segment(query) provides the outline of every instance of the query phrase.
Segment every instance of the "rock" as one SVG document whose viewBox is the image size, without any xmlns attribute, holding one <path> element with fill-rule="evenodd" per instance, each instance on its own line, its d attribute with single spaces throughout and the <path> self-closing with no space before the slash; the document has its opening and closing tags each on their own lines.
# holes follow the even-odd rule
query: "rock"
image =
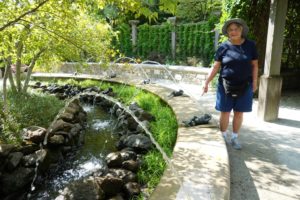
<svg viewBox="0 0 300 200">
<path fill-rule="evenodd" d="M 65 112 L 66 113 L 62 113 L 59 118 L 59 119 L 63 119 L 61 120 L 68 122 L 72 122 L 74 118 L 74 114 L 73 113 Z"/>
<path fill-rule="evenodd" d="M 139 168 L 139 166 L 140 166 L 138 162 L 133 160 L 126 160 L 128 161 L 124 161 L 122 164 L 122 168 L 129 170 L 133 172 L 137 172 Z"/>
<path fill-rule="evenodd" d="M 68 113 L 74 115 L 75 115 L 80 111 L 78 109 L 71 107 L 66 107 L 63 113 Z"/>
<path fill-rule="evenodd" d="M 75 123 L 73 127 L 70 131 L 70 132 L 73 137 L 79 134 L 80 132 L 83 128 L 79 123 L 76 123 L 76 125 Z"/>
<path fill-rule="evenodd" d="M 117 194 L 117 195 L 110 198 L 107 200 L 124 200 L 123 196 L 121 194 Z"/>
<path fill-rule="evenodd" d="M 140 194 L 141 190 L 141 188 L 139 184 L 135 182 L 128 182 L 130 183 L 126 183 L 124 187 L 125 194 L 131 199 L 134 196 L 136 196 Z"/>
<path fill-rule="evenodd" d="M 125 149 L 121 151 L 120 154 L 122 158 L 123 161 L 130 160 L 136 160 L 137 156 L 137 154 L 133 151 L 127 150 Z"/>
<path fill-rule="evenodd" d="M 110 86 L 109 88 L 103 91 L 102 90 L 102 94 L 104 94 L 108 95 L 113 92 L 113 90 Z"/>
<path fill-rule="evenodd" d="M 55 84 L 56 85 L 52 85 L 47 88 L 47 90 L 51 93 L 63 93 L 64 92 L 64 88 L 61 86 L 59 86 Z"/>
<path fill-rule="evenodd" d="M 74 99 L 70 102 L 69 103 L 67 106 L 67 108 L 71 108 L 75 110 L 75 111 L 74 115 L 75 114 L 79 112 L 84 110 L 83 109 L 80 105 L 80 103 L 79 99 L 75 98 L 77 99 Z"/>
<path fill-rule="evenodd" d="M 124 185 L 124 183 L 122 179 L 115 177 L 110 176 L 106 176 L 104 177 L 98 178 L 97 181 L 99 185 L 106 195 L 107 194 L 109 196 L 113 196 L 118 194 L 122 189 Z"/>
<path fill-rule="evenodd" d="M 48 144 L 52 146 L 52 145 L 55 146 L 63 145 L 64 143 L 64 136 L 60 135 L 55 135 L 51 136 L 48 140 Z"/>
<path fill-rule="evenodd" d="M 99 103 L 103 101 L 104 99 L 100 96 L 96 95 L 94 98 L 93 102 L 94 104 L 99 105 Z"/>
<path fill-rule="evenodd" d="M 25 145 L 15 148 L 17 149 L 15 150 L 21 152 L 25 155 L 31 154 L 40 149 L 40 146 L 34 143 L 33 144 Z"/>
<path fill-rule="evenodd" d="M 68 153 L 72 151 L 72 147 L 70 146 L 64 146 L 62 149 L 62 151 L 63 155 L 67 155 Z"/>
<path fill-rule="evenodd" d="M 138 106 L 137 102 L 131 102 L 128 108 L 130 108 L 128 109 L 132 111 L 136 110 L 140 110 L 141 109 L 139 105 Z"/>
<path fill-rule="evenodd" d="M 73 182 L 63 189 L 63 191 L 59 193 L 61 194 L 54 200 L 103 200 L 105 199 L 105 195 L 103 191 L 98 185 L 94 179 L 86 179 L 84 180 L 80 180 Z"/>
<path fill-rule="evenodd" d="M 139 123 L 136 129 L 138 132 L 143 132 L 141 133 L 145 132 L 144 128 L 148 129 L 149 131 L 150 127 L 150 123 L 147 121 L 142 121 L 140 125 Z"/>
<path fill-rule="evenodd" d="M 84 92 L 94 92 L 99 93 L 100 91 L 100 89 L 98 87 L 94 86 L 92 87 L 91 87 L 84 89 Z"/>
<path fill-rule="evenodd" d="M 23 153 L 19 152 L 12 152 L 14 153 L 10 153 L 8 157 L 8 162 L 7 160 L 6 167 L 7 171 L 11 172 L 12 171 L 18 166 L 21 161 L 22 157 L 23 157 Z"/>
<path fill-rule="evenodd" d="M 144 120 L 149 121 L 155 121 L 155 117 L 149 113 L 143 110 L 138 117 L 140 121 L 146 121 Z"/>
<path fill-rule="evenodd" d="M 139 134 L 137 135 L 131 135 L 125 138 L 123 142 L 123 143 L 126 147 L 130 147 L 135 149 L 139 151 L 142 150 L 142 151 L 146 150 L 146 151 L 151 149 L 152 147 L 152 143 L 150 139 L 144 135 L 143 134 Z"/>
<path fill-rule="evenodd" d="M 138 124 L 132 117 L 128 117 L 127 119 L 128 127 L 129 130 L 133 131 L 137 129 Z"/>
<path fill-rule="evenodd" d="M 65 131 L 67 132 L 71 130 L 74 126 L 73 124 L 66 122 L 61 119 L 60 119 L 56 121 L 50 126 L 52 127 L 49 127 L 50 133 L 55 133 L 57 131 Z"/>
<path fill-rule="evenodd" d="M 2 157 L 6 157 L 14 148 L 15 150 L 15 146 L 10 144 L 0 144 L 0 158 Z"/>
<path fill-rule="evenodd" d="M 87 118 L 87 116 L 86 112 L 79 112 L 77 116 L 75 118 L 74 122 L 77 122 L 83 124 L 81 123 L 86 122 Z"/>
<path fill-rule="evenodd" d="M 34 175 L 34 170 L 33 168 L 29 168 L 19 167 L 21 168 L 17 168 L 13 173 L 8 173 L 10 174 L 5 173 L 2 175 L 1 182 L 1 189 L 3 194 L 6 195 L 16 192 L 17 192 L 27 186 L 32 182 Z"/>
<path fill-rule="evenodd" d="M 70 132 L 60 131 L 55 132 L 54 136 L 55 135 L 61 135 L 65 138 L 72 138 L 72 134 L 70 133 L 74 127 L 73 127 Z"/>
<path fill-rule="evenodd" d="M 107 174 L 106 176 L 118 177 L 118 178 L 122 179 L 125 183 L 132 182 L 136 182 L 137 180 L 137 175 L 130 171 L 125 169 L 109 169 Z"/>
<path fill-rule="evenodd" d="M 115 113 L 117 117 L 121 116 L 124 112 L 125 111 L 120 108 L 118 108 L 115 112 Z"/>
<path fill-rule="evenodd" d="M 22 164 L 26 167 L 34 167 L 36 166 L 36 162 L 38 157 L 36 153 L 31 154 L 27 155 L 22 158 Z"/>
<path fill-rule="evenodd" d="M 51 164 L 59 159 L 59 154 L 56 154 L 55 151 L 51 151 L 47 149 L 42 149 L 35 152 L 36 156 L 36 162 L 40 163 L 39 164 L 39 167 L 38 165 L 39 172 L 43 173 L 47 171 L 48 171 L 49 167 Z"/>
<path fill-rule="evenodd" d="M 63 93 L 57 93 L 56 92 L 55 97 L 61 100 L 63 100 L 67 98 L 67 95 Z"/>
<path fill-rule="evenodd" d="M 23 133 L 22 134 L 24 139 L 27 140 L 31 141 L 37 144 L 38 144 L 44 141 L 44 138 L 46 134 L 46 129 L 42 127 L 34 126 L 33 126 L 23 129 Z"/>
<path fill-rule="evenodd" d="M 109 153 L 106 157 L 105 159 L 107 163 L 107 166 L 110 167 L 114 168 L 115 166 L 115 168 L 120 167 L 122 166 L 122 162 L 123 162 L 121 154 L 118 152 L 111 152 L 113 153 Z"/>
</svg>

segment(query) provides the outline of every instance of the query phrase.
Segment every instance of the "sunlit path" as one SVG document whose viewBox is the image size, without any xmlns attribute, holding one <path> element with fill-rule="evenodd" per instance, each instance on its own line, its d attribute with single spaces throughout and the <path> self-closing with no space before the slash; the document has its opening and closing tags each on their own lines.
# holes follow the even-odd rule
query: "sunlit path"
<svg viewBox="0 0 300 200">
<path fill-rule="evenodd" d="M 244 124 L 241 130 L 240 140 L 243 145 L 243 151 L 237 151 L 228 146 L 230 162 L 231 182 L 231 199 L 234 200 L 248 199 L 252 200 L 267 199 L 277 200 L 290 199 L 300 199 L 300 122 L 299 118 L 300 114 L 300 93 L 293 92 L 291 93 L 283 93 L 281 100 L 278 120 L 274 122 L 263 122 L 257 118 L 257 101 L 254 101 L 253 112 L 245 114 L 244 120 Z M 193 85 L 181 85 L 185 90 L 186 93 L 192 95 L 206 111 L 212 113 L 215 119 L 218 120 L 218 112 L 214 110 L 215 100 L 215 96 L 214 91 L 204 96 L 201 96 L 201 87 Z M 161 84 L 175 89 L 176 85 L 168 84 L 162 82 Z"/>
</svg>

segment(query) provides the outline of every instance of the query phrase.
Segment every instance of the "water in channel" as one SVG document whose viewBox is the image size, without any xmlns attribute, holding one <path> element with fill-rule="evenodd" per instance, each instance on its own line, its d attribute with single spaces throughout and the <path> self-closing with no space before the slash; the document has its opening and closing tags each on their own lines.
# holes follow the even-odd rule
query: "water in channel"
<svg viewBox="0 0 300 200">
<path fill-rule="evenodd" d="M 100 171 L 104 168 L 103 161 L 106 155 L 111 152 L 117 151 L 115 144 L 119 137 L 115 130 L 113 128 L 117 122 L 115 118 L 105 111 L 100 107 L 89 105 L 83 105 L 84 110 L 87 112 L 87 126 L 85 130 L 85 140 L 84 145 L 79 148 L 71 157 L 63 161 L 62 167 L 57 171 L 51 175 L 43 186 L 35 191 L 33 193 L 29 199 L 32 200 L 50 200 L 54 199 L 59 195 L 59 191 L 64 189 L 66 186 L 74 181 L 81 179 L 90 175 L 97 171 Z"/>
</svg>

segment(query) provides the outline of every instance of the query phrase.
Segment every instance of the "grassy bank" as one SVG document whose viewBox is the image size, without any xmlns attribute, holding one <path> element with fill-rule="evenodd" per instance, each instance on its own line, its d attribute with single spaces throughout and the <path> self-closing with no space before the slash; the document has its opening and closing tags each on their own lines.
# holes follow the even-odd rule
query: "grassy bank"
<svg viewBox="0 0 300 200">
<path fill-rule="evenodd" d="M 122 103 L 127 105 L 133 102 L 137 102 L 141 108 L 149 112 L 154 116 L 156 120 L 150 124 L 150 130 L 152 134 L 157 142 L 168 156 L 171 156 L 176 141 L 177 131 L 178 126 L 176 118 L 171 108 L 164 102 L 160 98 L 155 95 L 134 87 L 120 84 L 116 84 L 92 80 L 78 81 L 70 79 L 66 81 L 58 81 L 59 84 L 65 84 L 67 83 L 75 85 L 79 85 L 83 87 L 96 86 L 103 90 L 111 87 L 116 94 L 116 98 L 118 98 Z M 160 152 L 156 149 L 147 153 L 144 157 L 144 161 L 141 169 L 138 174 L 139 180 L 142 183 L 147 183 L 150 190 L 151 191 L 156 187 L 159 182 L 161 176 L 162 176 L 166 166 L 166 164 Z"/>
<path fill-rule="evenodd" d="M 174 114 L 171 108 L 157 96 L 134 87 L 119 84 L 115 84 L 92 80 L 78 81 L 71 79 L 66 80 L 54 80 L 59 84 L 66 84 L 79 85 L 82 87 L 88 87 L 95 86 L 104 90 L 111 87 L 116 94 L 116 98 L 125 105 L 128 105 L 132 102 L 137 102 L 139 106 L 153 115 L 156 120 L 150 124 L 150 131 L 157 142 L 168 156 L 171 156 L 174 145 L 175 145 L 177 132 L 177 122 Z M 10 116 L 11 121 L 6 120 L 5 127 L 10 127 L 9 130 L 5 130 L 5 138 L 1 141 L 9 141 L 13 138 L 18 139 L 18 135 L 14 135 L 13 132 L 16 133 L 26 126 L 36 125 L 44 127 L 48 127 L 59 110 L 64 106 L 64 102 L 46 94 L 37 94 L 22 95 L 9 95 L 9 113 L 5 116 Z M 161 154 L 158 150 L 154 149 L 144 156 L 141 168 L 138 173 L 138 179 L 141 184 L 147 184 L 150 193 L 157 185 L 165 169 L 166 164 Z"/>
<path fill-rule="evenodd" d="M 65 103 L 53 96 L 45 94 L 34 93 L 20 94 L 15 94 L 9 91 L 7 99 L 7 108 L 8 108 L 5 114 L 1 108 L 0 115 L 1 121 L 0 123 L 3 124 L 3 129 L 0 134 L 0 143 L 17 143 L 21 142 L 21 137 L 20 133 L 22 129 L 31 126 L 40 126 L 45 128 L 49 128 L 48 127 Z M 3 102 L 1 97 L 0 103 L 0 107 L 3 108 Z"/>
</svg>

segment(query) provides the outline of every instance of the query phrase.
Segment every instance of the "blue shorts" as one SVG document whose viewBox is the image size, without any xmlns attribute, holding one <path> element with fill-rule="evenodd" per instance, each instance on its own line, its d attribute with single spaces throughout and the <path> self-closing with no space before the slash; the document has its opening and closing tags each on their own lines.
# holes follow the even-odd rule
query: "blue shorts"
<svg viewBox="0 0 300 200">
<path fill-rule="evenodd" d="M 242 96 L 235 98 L 229 95 L 226 95 L 225 92 L 224 88 L 222 84 L 218 83 L 218 85 L 216 97 L 216 104 L 215 109 L 222 112 L 229 112 L 232 110 L 239 112 L 251 112 L 252 110 L 253 97 L 253 93 L 252 84 L 249 84 L 249 86 L 247 90 Z"/>
</svg>

